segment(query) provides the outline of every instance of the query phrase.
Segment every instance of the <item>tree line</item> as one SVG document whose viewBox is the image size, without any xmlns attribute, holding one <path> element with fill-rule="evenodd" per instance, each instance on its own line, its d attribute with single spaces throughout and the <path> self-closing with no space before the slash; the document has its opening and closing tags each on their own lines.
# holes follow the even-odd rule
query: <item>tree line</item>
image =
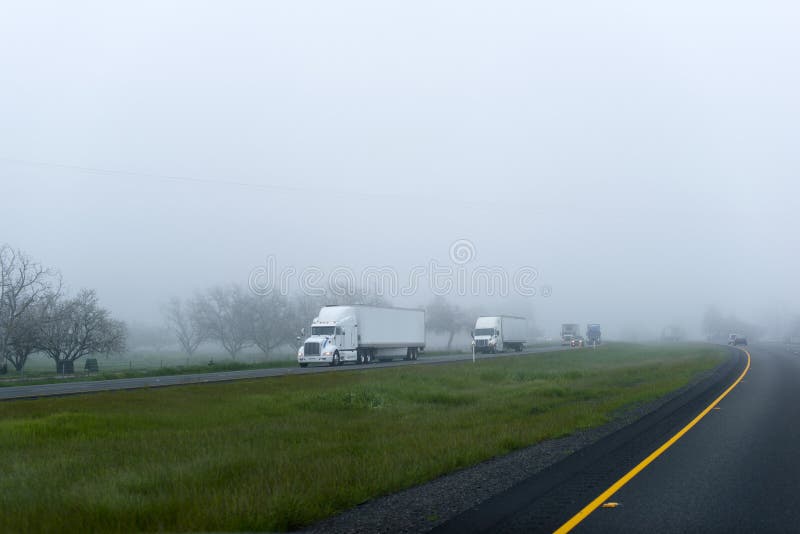
<svg viewBox="0 0 800 534">
<path fill-rule="evenodd" d="M 335 304 L 355 304 L 389 305 L 388 301 L 373 293 L 364 293 L 356 289 L 344 292 L 327 291 L 321 295 L 309 295 L 301 294 L 288 296 L 277 293 L 262 295 L 246 290 L 237 284 L 211 287 L 188 298 L 172 297 L 163 309 L 166 324 L 185 354 L 192 356 L 204 342 L 218 343 L 234 360 L 243 350 L 257 348 L 267 357 L 277 348 L 294 344 L 302 328 L 307 327 L 323 305 Z"/>
<path fill-rule="evenodd" d="M 1 245 L 0 253 L 0 373 L 7 373 L 9 364 L 18 372 L 22 371 L 30 356 L 36 353 L 43 353 L 54 361 L 57 374 L 69 370 L 78 359 L 91 354 L 106 354 L 124 351 L 126 346 L 126 328 L 124 323 L 112 318 L 110 312 L 100 306 L 95 292 L 90 289 L 82 289 L 72 296 L 67 295 L 63 288 L 59 273 L 32 260 L 27 254 L 8 245 Z"/>
<path fill-rule="evenodd" d="M 182 349 L 189 356 L 194 355 L 202 343 L 209 342 L 219 344 L 234 360 L 244 349 L 257 348 L 267 357 L 278 347 L 293 346 L 302 328 L 308 327 L 323 305 L 344 304 L 392 305 L 389 301 L 374 292 L 353 289 L 345 292 L 326 291 L 323 295 L 313 296 L 303 294 L 287 296 L 274 293 L 266 296 L 255 294 L 236 285 L 214 287 L 198 292 L 190 298 L 173 297 L 164 307 L 164 315 L 167 326 Z M 456 335 L 461 332 L 469 332 L 479 312 L 464 308 L 438 295 L 426 305 L 426 327 L 429 331 L 446 335 L 448 351 Z"/>
<path fill-rule="evenodd" d="M 113 318 L 108 310 L 100 306 L 95 290 L 81 289 L 73 295 L 66 294 L 59 273 L 31 259 L 26 253 L 3 244 L 0 248 L 0 373 L 8 372 L 9 366 L 20 373 L 31 355 L 41 353 L 52 359 L 59 374 L 72 369 L 75 361 L 89 355 L 125 352 L 128 330 L 124 323 Z M 196 293 L 190 298 L 173 297 L 162 308 L 167 329 L 187 355 L 192 356 L 203 343 L 217 343 L 235 360 L 244 350 L 256 348 L 268 356 L 280 347 L 293 346 L 302 328 L 307 327 L 323 305 L 335 304 L 392 305 L 389 301 L 375 292 L 352 288 L 346 292 L 327 290 L 321 295 L 258 295 L 237 285 L 219 285 Z M 458 332 L 467 332 L 472 328 L 477 312 L 463 308 L 441 297 L 434 297 L 426 307 L 426 326 L 429 331 L 447 335 L 448 350 Z"/>
</svg>

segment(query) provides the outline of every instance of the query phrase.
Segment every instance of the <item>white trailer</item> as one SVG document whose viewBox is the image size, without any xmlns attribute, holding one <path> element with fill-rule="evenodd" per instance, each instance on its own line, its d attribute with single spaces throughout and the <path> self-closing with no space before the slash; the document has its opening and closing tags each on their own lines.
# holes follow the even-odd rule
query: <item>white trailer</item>
<svg viewBox="0 0 800 534">
<path fill-rule="evenodd" d="M 377 359 L 387 360 L 399 357 L 416 361 L 419 352 L 425 349 L 425 312 L 421 309 L 398 308 L 361 305 L 334 305 L 323 307 L 318 316 L 312 322 L 310 335 L 298 351 L 298 362 L 301 367 L 305 367 L 310 363 L 325 363 L 332 366 L 346 362 L 369 363 Z"/>
<path fill-rule="evenodd" d="M 473 335 L 473 343 L 477 352 L 501 352 L 507 349 L 519 351 L 523 349 L 527 336 L 527 321 L 524 317 L 508 316 L 483 316 L 477 318 Z"/>
</svg>

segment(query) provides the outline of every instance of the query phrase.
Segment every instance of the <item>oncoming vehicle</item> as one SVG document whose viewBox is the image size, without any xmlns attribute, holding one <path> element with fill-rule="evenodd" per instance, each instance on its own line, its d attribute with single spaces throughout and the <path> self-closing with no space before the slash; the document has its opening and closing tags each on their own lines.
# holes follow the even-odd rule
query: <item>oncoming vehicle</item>
<svg viewBox="0 0 800 534">
<path fill-rule="evenodd" d="M 587 344 L 593 345 L 597 345 L 601 344 L 602 340 L 601 329 L 599 324 L 588 324 L 586 331 L 586 340 Z"/>
<path fill-rule="evenodd" d="M 398 357 L 414 361 L 425 348 L 425 310 L 359 305 L 348 306 L 325 306 L 311 324 L 311 334 L 298 350 L 297 358 L 300 366 L 305 367 L 310 363 L 325 363 L 331 366 L 341 365 L 346 362 L 360 363 L 370 363 L 376 360 L 388 360 Z"/>
<path fill-rule="evenodd" d="M 747 346 L 747 337 L 737 334 L 729 334 L 728 344 L 733 346 L 742 345 Z"/>
<path fill-rule="evenodd" d="M 573 323 L 566 323 L 562 325 L 561 330 L 561 334 L 562 346 L 573 346 L 572 344 L 573 340 L 580 337 L 580 325 Z"/>
<path fill-rule="evenodd" d="M 525 335 L 527 328 L 527 321 L 524 317 L 506 316 L 483 316 L 477 318 L 475 328 L 472 333 L 474 347 L 477 352 L 488 353 L 502 352 L 507 349 L 521 351 L 525 344 Z"/>
<path fill-rule="evenodd" d="M 570 340 L 570 347 L 584 347 L 585 343 L 584 339 L 582 336 L 578 336 L 573 338 Z"/>
</svg>

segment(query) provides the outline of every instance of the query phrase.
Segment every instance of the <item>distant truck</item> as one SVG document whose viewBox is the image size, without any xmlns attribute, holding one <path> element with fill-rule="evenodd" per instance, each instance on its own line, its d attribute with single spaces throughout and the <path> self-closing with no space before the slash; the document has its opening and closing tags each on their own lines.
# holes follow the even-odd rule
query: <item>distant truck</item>
<svg viewBox="0 0 800 534">
<path fill-rule="evenodd" d="M 575 340 L 580 337 L 580 328 L 579 324 L 568 323 L 562 324 L 561 331 L 561 345 L 570 346 L 573 344 L 573 340 Z"/>
<path fill-rule="evenodd" d="M 729 334 L 729 339 L 727 344 L 735 346 L 742 345 L 747 345 L 747 338 L 744 336 L 739 334 L 735 334 L 731 333 L 733 334 Z"/>
<path fill-rule="evenodd" d="M 586 334 L 585 338 L 588 345 L 597 345 L 601 344 L 601 328 L 599 324 L 588 324 L 586 330 Z"/>
<path fill-rule="evenodd" d="M 477 318 L 475 328 L 472 333 L 475 350 L 482 353 L 493 353 L 508 350 L 521 351 L 525 345 L 527 330 L 527 321 L 524 317 L 508 316 L 482 316 Z"/>
<path fill-rule="evenodd" d="M 379 360 L 388 360 L 398 357 L 409 360 L 415 360 L 425 347 L 425 311 L 421 309 L 398 308 L 361 305 L 333 305 L 323 307 L 312 323 L 310 335 L 298 350 L 297 359 L 300 366 L 305 368 L 310 363 L 325 363 L 331 366 L 341 365 L 345 362 L 362 363 L 370 363 Z"/>
</svg>

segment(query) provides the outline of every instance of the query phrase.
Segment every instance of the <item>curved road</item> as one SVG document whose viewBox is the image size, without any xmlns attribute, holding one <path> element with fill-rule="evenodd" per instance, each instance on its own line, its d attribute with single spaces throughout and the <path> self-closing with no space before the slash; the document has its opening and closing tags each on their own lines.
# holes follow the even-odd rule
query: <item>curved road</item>
<svg viewBox="0 0 800 534">
<path fill-rule="evenodd" d="M 743 351 L 708 380 L 638 422 L 569 457 L 436 529 L 440 532 L 554 532 L 574 518 L 573 532 L 649 532 L 800 532 L 800 349 L 773 344 L 750 347 L 749 369 L 743 374 L 749 359 Z M 629 480 L 624 481 L 627 475 L 707 409 L 708 413 Z M 607 491 L 613 491 L 597 502 L 604 504 L 581 516 L 580 511 Z M 716 400 L 742 376 L 742 380 L 716 404 Z"/>
<path fill-rule="evenodd" d="M 345 365 L 337 367 L 322 366 L 303 368 L 295 366 L 290 367 L 192 374 L 91 381 L 71 381 L 60 383 L 0 387 L 0 401 L 19 399 L 69 395 L 107 391 L 136 389 L 262 378 L 281 376 L 343 371 L 358 369 L 375 369 L 408 365 L 420 365 L 441 364 L 472 360 L 471 353 L 426 357 L 416 361 L 405 361 L 401 360 L 364 365 Z M 522 352 L 492 355 L 477 355 L 476 359 L 482 359 L 516 355 L 534 354 L 562 350 L 570 350 L 569 347 L 553 346 L 531 349 Z"/>
<path fill-rule="evenodd" d="M 792 350 L 776 345 L 760 345 L 751 349 L 751 369 L 740 384 L 705 418 L 659 458 L 615 494 L 612 499 L 621 506 L 595 511 L 574 532 L 800 532 L 800 356 Z"/>
</svg>

